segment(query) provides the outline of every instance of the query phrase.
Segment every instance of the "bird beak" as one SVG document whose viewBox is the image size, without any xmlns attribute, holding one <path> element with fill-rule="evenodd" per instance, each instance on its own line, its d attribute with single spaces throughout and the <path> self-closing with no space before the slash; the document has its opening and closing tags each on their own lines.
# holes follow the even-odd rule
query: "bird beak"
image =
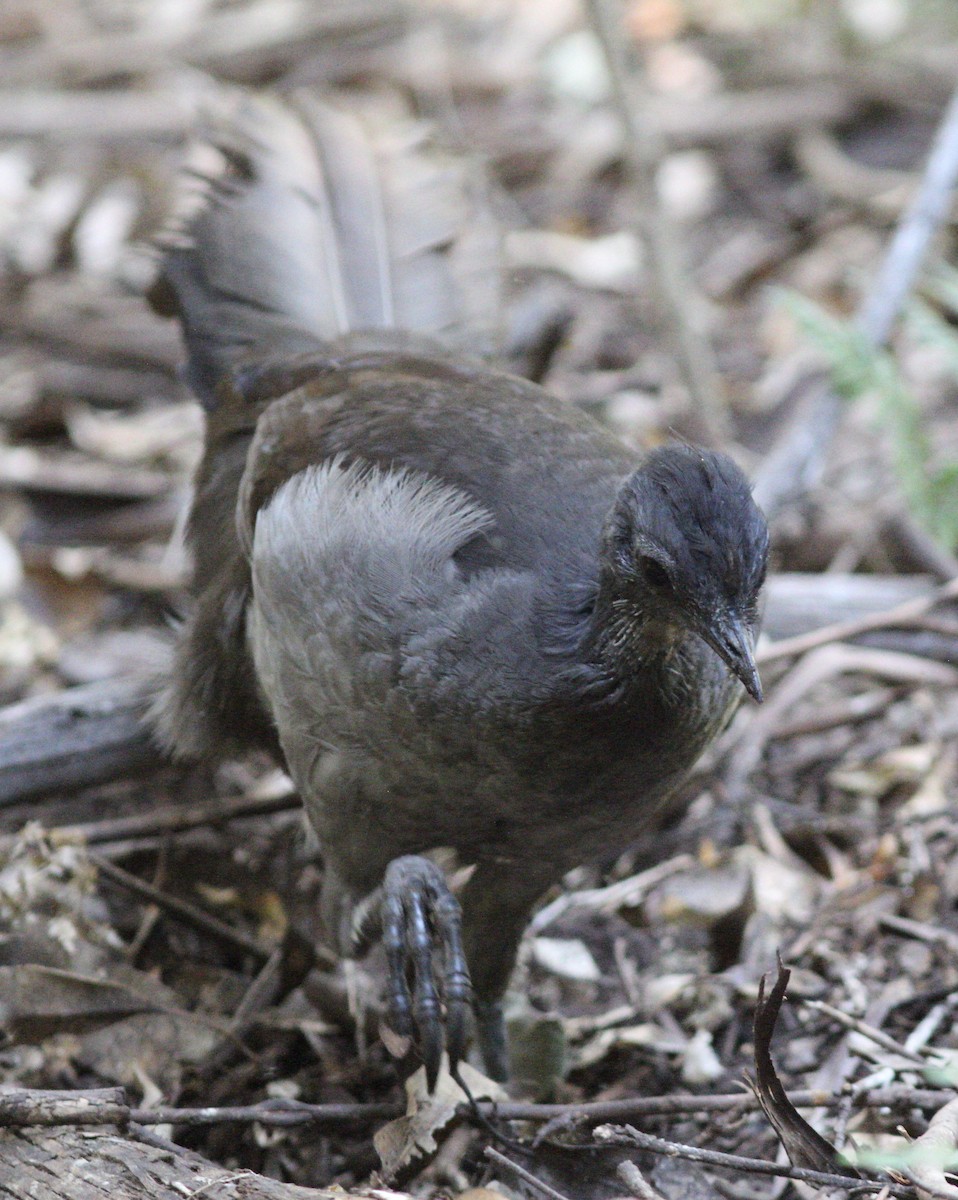
<svg viewBox="0 0 958 1200">
<path fill-rule="evenodd" d="M 709 629 L 700 631 L 704 640 L 726 664 L 742 683 L 749 694 L 758 704 L 763 700 L 762 686 L 755 659 L 752 633 L 739 617 L 729 614 L 714 622 Z"/>
</svg>

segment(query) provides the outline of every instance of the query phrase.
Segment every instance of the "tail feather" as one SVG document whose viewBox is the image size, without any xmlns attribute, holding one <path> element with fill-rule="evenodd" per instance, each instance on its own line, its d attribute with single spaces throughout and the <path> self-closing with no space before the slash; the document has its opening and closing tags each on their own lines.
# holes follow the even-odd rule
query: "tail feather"
<svg viewBox="0 0 958 1200">
<path fill-rule="evenodd" d="M 288 98 L 246 95 L 230 104 L 195 148 L 183 177 L 177 212 L 164 239 L 160 274 L 149 295 L 156 310 L 181 319 L 187 344 L 190 383 L 207 406 L 214 406 L 216 384 L 229 372 L 259 355 L 307 352 L 350 332 L 391 329 L 438 337 L 451 347 L 492 348 L 499 305 L 495 232 L 473 171 L 461 160 L 443 159 L 423 138 L 422 127 L 410 123 L 375 135 L 360 118 L 305 93 Z"/>
<path fill-rule="evenodd" d="M 312 96 L 302 96 L 297 106 L 308 124 L 323 165 L 335 237 L 331 255 L 331 267 L 337 271 L 338 317 L 342 334 L 351 330 L 390 327 L 394 324 L 393 288 L 384 184 L 372 146 L 356 115 L 320 103 Z"/>
</svg>

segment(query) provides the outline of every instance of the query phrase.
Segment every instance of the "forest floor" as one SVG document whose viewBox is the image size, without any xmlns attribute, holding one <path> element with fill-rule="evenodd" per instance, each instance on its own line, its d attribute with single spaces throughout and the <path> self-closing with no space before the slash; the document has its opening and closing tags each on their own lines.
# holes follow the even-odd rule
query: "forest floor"
<svg viewBox="0 0 958 1200">
<path fill-rule="evenodd" d="M 954 1095 L 958 1056 L 958 608 L 934 591 L 958 574 L 958 279 L 954 223 L 946 219 L 883 358 L 850 332 L 913 190 L 958 76 L 958 19 L 948 6 L 871 5 L 901 17 L 900 30 L 873 29 L 868 7 L 781 6 L 764 22 L 745 4 L 630 0 L 625 27 L 661 213 L 643 210 L 634 157 L 594 34 L 572 2 L 329 3 L 60 3 L 0 12 L 0 701 L 8 706 L 98 682 L 108 689 L 164 660 L 189 579 L 182 524 L 203 434 L 200 413 L 179 378 L 179 333 L 142 299 L 153 266 L 147 245 L 168 214 L 176 168 L 202 103 L 224 86 L 322 86 L 384 120 L 409 112 L 432 123 L 442 144 L 483 161 L 503 238 L 502 358 L 641 447 L 674 435 L 725 444 L 772 497 L 773 568 L 761 657 L 766 704 L 745 707 L 685 787 L 686 815 L 641 845 L 574 873 L 536 916 L 522 949 L 510 1015 L 516 1078 L 485 1126 L 450 1098 L 396 1124 L 407 1099 L 376 1031 L 377 958 L 344 971 L 323 949 L 316 901 L 323 868 L 286 777 L 255 756 L 212 769 L 156 764 L 92 786 L 13 789 L 0 802 L 0 1125 L 12 1089 L 85 1090 L 122 1086 L 136 1123 L 225 1167 L 218 1196 L 254 1173 L 304 1188 L 402 1186 L 417 1196 L 554 1195 L 584 1200 L 644 1194 L 621 1160 L 638 1162 L 653 1196 L 761 1198 L 850 1194 L 863 1179 L 799 1182 L 716 1161 L 714 1151 L 788 1166 L 776 1125 L 796 1165 L 840 1176 L 849 1160 L 885 1194 L 958 1195 L 914 1142 Z M 787 443 L 824 358 L 844 396 L 837 428 L 824 427 L 806 480 L 782 492 L 766 471 L 774 448 Z M 683 372 L 646 234 L 673 231 L 693 351 Z M 784 1005 L 755 1024 L 761 978 L 775 982 L 779 956 L 791 973 Z M 773 1071 L 825 1142 L 796 1125 L 776 1091 Z M 642 1134 L 709 1152 L 699 1163 L 642 1142 Z M 244 1107 L 228 1121 L 172 1113 L 195 1107 Z M 706 378 L 709 405 L 690 401 L 688 370 Z"/>
</svg>

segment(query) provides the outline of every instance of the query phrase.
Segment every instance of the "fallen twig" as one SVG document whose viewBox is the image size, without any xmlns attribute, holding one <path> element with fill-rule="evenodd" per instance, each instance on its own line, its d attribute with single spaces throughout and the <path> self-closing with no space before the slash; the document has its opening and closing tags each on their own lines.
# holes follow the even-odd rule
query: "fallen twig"
<svg viewBox="0 0 958 1200">
<path fill-rule="evenodd" d="M 100 873 L 129 891 L 157 905 L 167 913 L 239 951 L 252 956 L 261 967 L 269 958 L 269 953 L 258 940 L 227 924 L 200 909 L 149 884 L 99 855 L 91 853 L 89 857 Z"/>
<path fill-rule="evenodd" d="M 20 1089 L 0 1093 L 0 1125 L 17 1126 L 35 1124 L 32 1112 L 42 1112 L 44 1124 L 94 1125 L 130 1121 L 146 1126 L 171 1125 L 193 1128 L 233 1123 L 256 1123 L 270 1127 L 355 1123 L 366 1125 L 396 1117 L 405 1112 L 405 1105 L 397 1102 L 329 1104 L 311 1104 L 295 1100 L 273 1099 L 250 1105 L 232 1106 L 130 1108 L 117 1100 L 118 1088 L 83 1094 L 83 1105 L 77 1105 L 74 1091 L 48 1092 Z M 568 1117 L 573 1125 L 588 1126 L 656 1116 L 758 1111 L 761 1105 L 751 1092 L 742 1092 L 699 1096 L 677 1095 L 642 1097 L 579 1104 L 501 1103 L 477 1101 L 478 1109 L 488 1118 L 503 1121 L 547 1122 Z M 864 1091 L 851 1097 L 855 1110 L 871 1108 L 937 1110 L 955 1097 L 952 1089 L 918 1089 L 901 1085 Z M 799 1108 L 833 1108 L 848 1102 L 849 1094 L 806 1090 L 787 1092 L 790 1102 Z M 462 1113 L 467 1119 L 471 1109 L 463 1105 Z"/>
<path fill-rule="evenodd" d="M 952 953 L 958 953 L 958 935 L 952 930 L 892 914 L 885 914 L 879 918 L 880 925 L 895 932 L 929 943 L 942 945 Z"/>
<path fill-rule="evenodd" d="M 303 53 L 310 46 L 364 31 L 396 29 L 402 12 L 393 0 L 357 0 L 345 5 L 328 3 L 316 6 L 308 0 L 253 0 L 225 11 L 199 9 L 200 20 L 144 23 L 138 28 L 53 39 L 4 62 L 4 74 L 9 85 L 36 85 L 38 80 L 67 78 L 80 82 L 92 83 L 117 76 L 118 64 L 126 74 L 153 72 L 181 61 L 223 75 L 257 77 L 271 61 L 287 61 L 294 50 Z"/>
<path fill-rule="evenodd" d="M 57 835 L 82 839 L 89 845 L 101 845 L 134 838 L 175 833 L 222 824 L 226 822 L 292 810 L 301 807 L 298 795 L 291 785 L 281 791 L 224 797 L 194 804 L 168 806 L 150 811 L 71 825 L 57 827 Z"/>
<path fill-rule="evenodd" d="M 883 345 L 889 337 L 924 258 L 928 245 L 949 212 L 952 193 L 958 181 L 958 90 L 953 95 L 943 115 L 919 190 L 905 212 L 889 247 L 873 288 L 866 298 L 858 316 L 858 323 L 868 339 L 876 345 Z"/>
<path fill-rule="evenodd" d="M 787 657 L 795 657 L 823 645 L 847 640 L 866 632 L 896 626 L 906 625 L 922 616 L 939 603 L 958 597 L 958 579 L 954 579 L 922 597 L 911 600 L 886 611 L 848 621 L 835 623 L 814 631 L 778 641 L 759 648 L 755 658 L 761 665 Z"/>
<path fill-rule="evenodd" d="M 760 1159 L 709 1150 L 673 1142 L 644 1133 L 631 1126 L 617 1127 L 605 1126 L 595 1131 L 597 1137 L 607 1144 L 618 1145 L 631 1145 L 650 1152 L 735 1171 L 786 1178 L 853 1192 L 878 1192 L 887 1186 L 884 1182 L 872 1181 L 782 1164 Z M 910 1195 L 909 1188 L 890 1188 L 888 1194 L 902 1197 Z"/>
<path fill-rule="evenodd" d="M 614 94 L 627 134 L 626 152 L 637 194 L 639 221 L 660 297 L 667 332 L 673 341 L 675 355 L 692 403 L 692 414 L 707 438 L 715 445 L 728 440 L 728 417 L 722 402 L 721 384 L 709 342 L 701 330 L 702 301 L 683 266 L 671 223 L 660 201 L 656 181 L 656 170 L 666 150 L 657 130 L 644 118 L 645 100 L 639 93 L 639 82 L 626 66 L 622 29 L 611 8 L 612 0 L 588 0 L 587 6 L 594 30 L 605 53 Z"/>
<path fill-rule="evenodd" d="M 529 926 L 530 933 L 539 933 L 570 908 L 586 908 L 596 911 L 613 912 L 625 907 L 637 907 L 650 889 L 657 886 L 676 873 L 686 870 L 696 863 L 693 855 L 681 854 L 637 874 L 604 887 L 579 890 L 562 894 L 535 914 Z"/>
<path fill-rule="evenodd" d="M 806 1006 L 825 1015 L 897 1055 L 924 1067 L 928 1065 L 928 1051 L 925 1055 L 914 1052 L 879 1029 L 858 1018 L 852 1016 L 825 1002 L 811 999 L 802 1001 Z"/>
<path fill-rule="evenodd" d="M 629 1189 L 632 1196 L 639 1200 L 663 1200 L 662 1196 L 644 1178 L 636 1165 L 627 1160 L 620 1163 L 617 1168 L 617 1175 Z"/>
<path fill-rule="evenodd" d="M 553 1200 L 568 1200 L 565 1196 L 540 1179 L 525 1168 L 511 1160 L 493 1147 L 487 1146 L 484 1151 L 485 1155 L 491 1160 L 505 1167 L 534 1189 Z"/>
</svg>

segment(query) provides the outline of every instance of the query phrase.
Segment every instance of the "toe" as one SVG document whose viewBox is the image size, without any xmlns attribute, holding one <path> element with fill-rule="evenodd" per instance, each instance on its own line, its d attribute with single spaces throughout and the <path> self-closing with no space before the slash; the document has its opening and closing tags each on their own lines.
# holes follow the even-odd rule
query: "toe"
<svg viewBox="0 0 958 1200">
<path fill-rule="evenodd" d="M 464 1055 L 472 990 L 462 944 L 460 907 L 437 866 L 420 856 L 405 856 L 390 863 L 382 889 L 382 932 L 388 960 L 387 1017 L 390 1027 L 398 1034 L 412 1037 L 423 1060 L 430 1092 L 438 1077 L 444 1048 L 454 1068 Z"/>
</svg>

